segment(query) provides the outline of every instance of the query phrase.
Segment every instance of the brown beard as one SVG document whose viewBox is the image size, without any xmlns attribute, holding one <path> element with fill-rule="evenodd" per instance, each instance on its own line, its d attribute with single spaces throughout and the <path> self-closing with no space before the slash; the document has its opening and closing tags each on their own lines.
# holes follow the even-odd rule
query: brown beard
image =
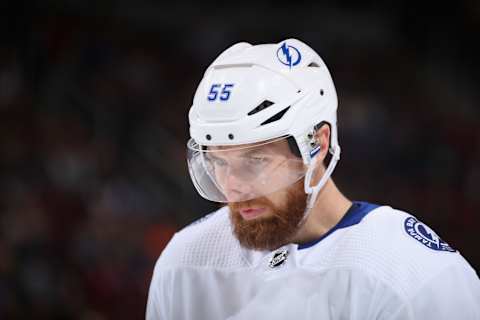
<svg viewBox="0 0 480 320">
<path fill-rule="evenodd" d="M 242 246 L 250 249 L 259 250 L 274 250 L 289 242 L 299 229 L 306 207 L 306 202 L 307 196 L 304 191 L 303 178 L 286 190 L 287 204 L 283 207 L 275 206 L 267 197 L 262 197 L 246 201 L 230 203 L 228 205 L 230 209 L 230 218 L 233 225 L 233 231 Z M 239 209 L 248 207 L 268 207 L 274 215 L 251 220 L 244 220 L 240 214 Z"/>
</svg>

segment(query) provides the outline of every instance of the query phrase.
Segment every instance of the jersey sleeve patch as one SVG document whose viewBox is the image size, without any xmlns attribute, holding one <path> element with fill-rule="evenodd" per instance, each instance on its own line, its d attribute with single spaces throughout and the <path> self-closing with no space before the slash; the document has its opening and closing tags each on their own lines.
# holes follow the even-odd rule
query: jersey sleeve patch
<svg viewBox="0 0 480 320">
<path fill-rule="evenodd" d="M 431 229 L 425 224 L 419 221 L 414 217 L 411 216 L 405 219 L 404 226 L 405 230 L 407 234 L 417 241 L 422 244 L 426 247 L 433 250 L 439 251 L 456 252 L 456 250 L 451 247 L 444 241 Z"/>
</svg>

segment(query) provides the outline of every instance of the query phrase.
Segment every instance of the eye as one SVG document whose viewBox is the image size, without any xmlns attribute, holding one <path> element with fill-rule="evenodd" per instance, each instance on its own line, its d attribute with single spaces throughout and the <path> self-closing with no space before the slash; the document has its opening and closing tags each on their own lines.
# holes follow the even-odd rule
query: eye
<svg viewBox="0 0 480 320">
<path fill-rule="evenodd" d="M 214 166 L 218 167 L 222 167 L 227 165 L 227 162 L 224 160 L 220 158 L 215 157 L 212 157 L 211 156 L 210 161 Z"/>
<path fill-rule="evenodd" d="M 259 166 L 264 165 L 268 163 L 268 158 L 267 158 L 263 156 L 252 156 L 246 159 L 247 163 L 247 164 L 251 166 Z"/>
</svg>

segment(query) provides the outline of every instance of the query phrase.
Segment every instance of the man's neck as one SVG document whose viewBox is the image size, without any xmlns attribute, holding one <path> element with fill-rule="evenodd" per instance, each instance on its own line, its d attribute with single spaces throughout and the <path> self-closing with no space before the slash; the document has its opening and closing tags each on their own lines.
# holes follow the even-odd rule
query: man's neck
<svg viewBox="0 0 480 320">
<path fill-rule="evenodd" d="M 318 195 L 313 208 L 306 213 L 308 216 L 296 235 L 292 240 L 292 242 L 301 244 L 316 240 L 326 233 L 339 222 L 351 206 L 352 202 L 347 199 L 337 188 L 333 181 L 329 179 Z"/>
</svg>

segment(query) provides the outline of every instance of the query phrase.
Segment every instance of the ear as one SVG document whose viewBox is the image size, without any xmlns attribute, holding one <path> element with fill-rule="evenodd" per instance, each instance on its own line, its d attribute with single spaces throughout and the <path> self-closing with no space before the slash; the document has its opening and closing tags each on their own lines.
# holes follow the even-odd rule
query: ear
<svg viewBox="0 0 480 320">
<path fill-rule="evenodd" d="M 330 141 L 330 127 L 327 123 L 323 123 L 319 129 L 317 129 L 314 136 L 317 144 L 318 145 L 320 146 L 320 150 L 316 157 L 320 158 L 317 160 L 317 164 L 323 164 L 324 161 L 329 149 Z"/>
<path fill-rule="evenodd" d="M 320 151 L 316 155 L 317 158 L 311 183 L 310 186 L 316 185 L 323 175 L 325 171 L 324 161 L 328 153 L 330 141 L 330 126 L 326 123 L 316 130 L 314 137 L 316 142 L 320 147 Z"/>
</svg>

